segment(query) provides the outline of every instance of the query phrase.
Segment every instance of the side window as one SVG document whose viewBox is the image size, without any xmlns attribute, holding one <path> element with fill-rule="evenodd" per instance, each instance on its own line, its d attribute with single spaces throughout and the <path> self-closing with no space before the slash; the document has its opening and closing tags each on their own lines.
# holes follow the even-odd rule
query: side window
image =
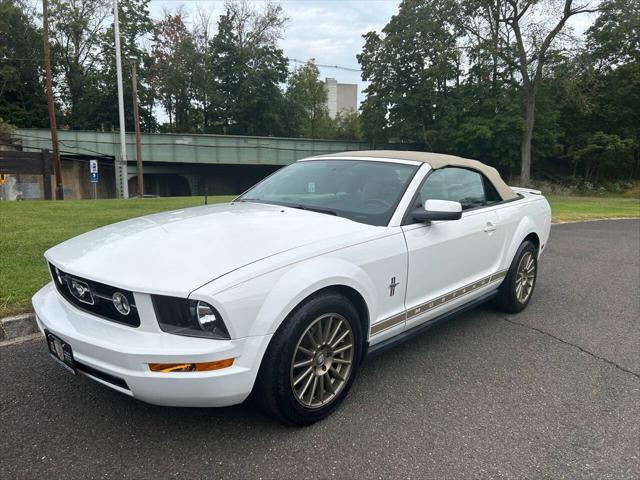
<svg viewBox="0 0 640 480">
<path fill-rule="evenodd" d="M 486 204 L 488 205 L 502 201 L 502 199 L 491 182 L 487 178 L 483 176 L 484 187 L 486 200 Z"/>
<path fill-rule="evenodd" d="M 461 203 L 463 210 L 466 210 L 495 203 L 501 200 L 495 189 L 487 179 L 480 173 L 469 169 L 450 167 L 437 170 L 431 173 L 421 188 L 415 207 L 423 206 L 426 200 L 433 199 L 456 201 Z"/>
<path fill-rule="evenodd" d="M 446 169 L 432 171 L 421 188 L 415 207 L 420 207 L 424 206 L 424 202 L 431 199 L 438 200 L 449 200 L 446 177 Z"/>
<path fill-rule="evenodd" d="M 481 174 L 474 171 L 458 168 L 450 168 L 446 169 L 446 178 L 449 190 L 449 200 L 460 202 L 464 211 L 465 210 L 485 205 L 485 196 L 484 191 L 483 178 Z"/>
</svg>

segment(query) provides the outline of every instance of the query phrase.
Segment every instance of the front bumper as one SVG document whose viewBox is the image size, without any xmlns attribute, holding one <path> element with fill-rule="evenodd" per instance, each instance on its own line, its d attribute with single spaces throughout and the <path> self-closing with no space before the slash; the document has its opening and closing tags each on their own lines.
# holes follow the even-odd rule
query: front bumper
<svg viewBox="0 0 640 480">
<path fill-rule="evenodd" d="M 101 319 L 78 309 L 69 303 L 58 294 L 51 282 L 33 295 L 32 301 L 39 327 L 42 331 L 47 330 L 61 338 L 72 347 L 75 360 L 80 363 L 79 372 L 114 389 L 149 403 L 168 406 L 203 407 L 227 406 L 242 402 L 251 392 L 262 358 L 272 335 L 247 337 L 233 340 L 216 340 L 181 336 L 164 333 L 160 330 L 151 309 L 141 309 L 141 326 L 135 328 Z M 222 369 L 206 372 L 155 373 L 149 370 L 148 363 L 208 362 L 234 358 L 233 366 Z M 149 295 L 136 294 L 136 305 L 151 305 Z M 110 377 L 124 380 L 127 388 L 118 385 Z"/>
</svg>

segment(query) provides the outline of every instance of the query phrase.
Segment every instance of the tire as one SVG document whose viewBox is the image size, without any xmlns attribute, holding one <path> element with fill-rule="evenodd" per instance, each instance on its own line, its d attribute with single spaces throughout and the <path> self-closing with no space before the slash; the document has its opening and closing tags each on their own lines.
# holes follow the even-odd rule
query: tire
<svg viewBox="0 0 640 480">
<path fill-rule="evenodd" d="M 357 311 L 347 298 L 337 293 L 327 292 L 310 297 L 294 310 L 275 333 L 265 354 L 253 390 L 253 399 L 266 414 L 285 424 L 303 426 L 312 424 L 328 416 L 336 410 L 348 393 L 355 378 L 362 359 L 364 346 L 362 323 Z"/>
<path fill-rule="evenodd" d="M 525 240 L 518 249 L 503 283 L 500 286 L 494 304 L 498 309 L 507 313 L 518 313 L 526 308 L 533 294 L 537 277 L 538 266 L 537 261 L 538 252 L 536 247 L 530 240 Z M 522 275 L 525 275 L 528 279 L 526 283 L 521 283 Z M 527 270 L 526 266 L 530 266 L 530 270 Z"/>
</svg>

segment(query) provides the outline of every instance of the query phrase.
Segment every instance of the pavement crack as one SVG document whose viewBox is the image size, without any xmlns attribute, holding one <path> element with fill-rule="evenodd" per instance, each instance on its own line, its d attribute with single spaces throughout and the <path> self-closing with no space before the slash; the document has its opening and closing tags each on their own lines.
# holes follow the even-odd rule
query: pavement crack
<svg viewBox="0 0 640 480">
<path fill-rule="evenodd" d="M 503 316 L 500 316 L 501 319 L 509 323 L 529 329 L 551 338 L 564 344 L 573 347 L 586 354 L 596 359 L 604 362 L 612 366 L 621 371 L 632 375 L 639 379 L 640 379 L 640 374 L 633 371 L 615 362 L 604 357 L 602 357 L 576 344 L 572 343 L 550 333 L 538 328 L 518 322 Z"/>
</svg>

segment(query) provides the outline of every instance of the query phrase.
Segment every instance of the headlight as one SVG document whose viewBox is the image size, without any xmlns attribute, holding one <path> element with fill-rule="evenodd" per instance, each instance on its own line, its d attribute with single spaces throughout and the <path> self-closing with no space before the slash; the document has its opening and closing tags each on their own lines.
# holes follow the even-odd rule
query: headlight
<svg viewBox="0 0 640 480">
<path fill-rule="evenodd" d="M 211 305 L 206 302 L 175 297 L 152 295 L 153 303 L 160 328 L 167 333 L 189 336 L 222 339 L 230 339 L 229 333 L 218 311 Z"/>
<path fill-rule="evenodd" d="M 191 315 L 195 317 L 199 323 L 200 327 L 203 331 L 210 331 L 215 329 L 218 321 L 217 313 L 214 308 L 210 305 L 202 301 L 198 301 L 191 305 Z"/>
</svg>

